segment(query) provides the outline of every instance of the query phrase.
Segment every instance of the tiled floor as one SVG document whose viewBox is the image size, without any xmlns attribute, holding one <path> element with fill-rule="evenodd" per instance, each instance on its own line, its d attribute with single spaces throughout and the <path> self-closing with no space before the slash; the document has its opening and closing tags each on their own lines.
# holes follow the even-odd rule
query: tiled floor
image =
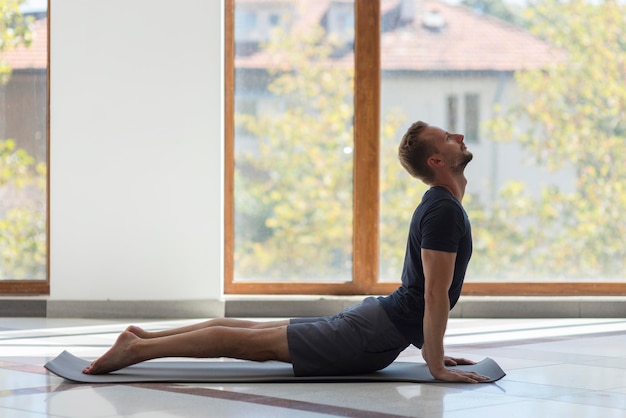
<svg viewBox="0 0 626 418">
<path fill-rule="evenodd" d="M 498 383 L 473 385 L 451 384 L 363 383 L 233 384 L 159 384 L 99 385 L 73 384 L 48 373 L 42 365 L 65 349 L 81 357 L 94 358 L 105 351 L 129 321 L 0 318 L 0 416 L 8 418 L 59 417 L 311 417 L 334 416 L 367 417 L 525 417 L 626 417 L 626 319 L 548 319 L 509 320 L 451 319 L 446 340 L 447 353 L 477 360 L 487 357 L 495 358 L 508 375 Z M 134 322 L 150 329 L 179 326 L 190 321 Z M 402 354 L 402 361 L 422 361 L 419 351 L 413 347 Z"/>
</svg>

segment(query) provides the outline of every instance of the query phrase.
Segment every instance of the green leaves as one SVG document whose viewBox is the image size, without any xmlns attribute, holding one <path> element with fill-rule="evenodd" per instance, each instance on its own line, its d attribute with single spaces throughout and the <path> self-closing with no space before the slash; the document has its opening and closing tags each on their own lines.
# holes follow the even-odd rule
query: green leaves
<svg viewBox="0 0 626 418">
<path fill-rule="evenodd" d="M 480 226 L 482 233 L 500 242 L 515 238 L 514 244 L 526 249 L 526 260 L 507 259 L 507 249 L 491 249 L 480 252 L 473 266 L 480 265 L 482 259 L 496 260 L 500 256 L 507 261 L 491 273 L 503 278 L 516 276 L 521 270 L 526 279 L 556 277 L 572 279 L 603 280 L 623 277 L 626 266 L 626 249 L 622 243 L 626 228 L 624 189 L 626 185 L 626 49 L 626 7 L 612 0 L 598 3 L 590 3 L 579 0 L 568 1 L 544 0 L 529 8 L 528 15 L 533 32 L 561 48 L 563 60 L 545 69 L 517 73 L 516 79 L 525 99 L 500 120 L 489 123 L 493 138 L 510 137 L 521 142 L 538 163 L 554 171 L 569 166 L 576 174 L 574 193 L 567 194 L 555 189 L 543 189 L 539 198 L 524 197 L 504 189 L 500 200 L 523 202 L 528 207 L 523 216 L 512 207 L 494 209 L 491 222 Z M 518 237 L 509 235 L 517 226 Z"/>
<path fill-rule="evenodd" d="M 27 18 L 22 15 L 19 9 L 20 4 L 25 0 L 0 0 L 0 84 L 6 84 L 10 77 L 11 69 L 2 56 L 2 52 L 8 51 L 13 49 L 20 45 L 29 46 L 32 41 L 32 37 L 29 26 L 32 22 L 32 18 Z"/>
<path fill-rule="evenodd" d="M 273 66 L 268 70 L 272 78 L 266 90 L 272 95 L 266 98 L 257 114 L 235 114 L 235 122 L 239 129 L 252 135 L 253 140 L 241 145 L 236 155 L 235 206 L 235 255 L 236 275 L 240 277 L 262 277 L 266 279 L 293 280 L 297 279 L 342 280 L 350 279 L 352 258 L 352 131 L 353 69 L 344 67 L 327 65 L 335 46 L 318 27 L 286 36 L 277 29 L 264 50 Z"/>
<path fill-rule="evenodd" d="M 45 279 L 46 253 L 46 226 L 44 193 L 39 192 L 46 189 L 46 171 L 44 163 L 35 165 L 34 159 L 23 150 L 17 149 L 14 140 L 0 140 L 0 280 L 33 279 Z"/>
<path fill-rule="evenodd" d="M 33 158 L 25 151 L 17 147 L 15 141 L 11 139 L 0 140 L 0 280 L 33 279 L 46 279 L 46 211 L 45 207 L 46 168 L 44 163 L 36 164 Z M 29 46 L 32 40 L 29 25 L 32 20 L 23 16 L 18 7 L 24 0 L 0 0 L 0 85 L 9 82 L 11 70 L 1 54 L 22 45 Z"/>
<path fill-rule="evenodd" d="M 475 249 L 468 276 L 475 279 L 514 280 L 607 280 L 623 278 L 626 267 L 626 248 L 623 243 L 626 232 L 626 8 L 615 1 L 598 2 L 543 0 L 529 7 L 524 18 L 533 32 L 553 44 L 556 61 L 545 68 L 515 74 L 521 101 L 509 109 L 496 109 L 497 118 L 488 123 L 488 131 L 495 140 L 520 142 L 534 163 L 551 171 L 567 169 L 574 173 L 572 187 L 565 190 L 515 182 L 505 185 L 493 207 L 487 207 L 470 195 L 465 200 L 473 225 Z M 341 60 L 329 59 L 342 45 L 328 38 L 320 27 L 286 35 L 277 29 L 262 51 L 271 63 L 265 98 L 253 112 L 236 114 L 237 138 L 235 196 L 236 218 L 235 269 L 238 278 L 297 280 L 350 278 L 352 243 L 352 111 L 353 69 Z M 405 119 L 401 111 L 393 111 L 384 117 L 381 134 L 380 215 L 381 279 L 399 280 L 410 215 L 426 187 L 408 176 L 397 162 L 398 127 Z M 500 7 L 497 2 L 483 2 L 486 7 Z"/>
<path fill-rule="evenodd" d="M 4 217 L 0 218 L 0 279 L 17 280 L 21 279 L 38 280 L 45 279 L 46 271 L 46 246 L 45 223 L 45 211 L 27 208 L 14 208 L 5 212 Z"/>
</svg>

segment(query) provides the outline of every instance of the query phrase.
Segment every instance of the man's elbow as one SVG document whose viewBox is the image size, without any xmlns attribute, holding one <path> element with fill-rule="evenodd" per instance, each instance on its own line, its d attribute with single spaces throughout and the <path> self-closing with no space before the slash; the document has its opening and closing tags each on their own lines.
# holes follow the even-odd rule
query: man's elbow
<svg viewBox="0 0 626 418">
<path fill-rule="evenodd" d="M 425 310 L 437 309 L 441 309 L 449 307 L 449 301 L 447 292 L 444 292 L 431 290 L 425 292 L 424 296 L 425 302 Z"/>
</svg>

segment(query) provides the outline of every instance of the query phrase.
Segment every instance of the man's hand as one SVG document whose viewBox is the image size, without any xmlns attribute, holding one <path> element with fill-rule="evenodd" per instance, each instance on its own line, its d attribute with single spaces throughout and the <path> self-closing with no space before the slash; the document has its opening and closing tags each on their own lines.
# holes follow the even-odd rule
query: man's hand
<svg viewBox="0 0 626 418">
<path fill-rule="evenodd" d="M 436 380 L 454 382 L 474 383 L 478 383 L 486 381 L 490 379 L 489 377 L 481 375 L 477 373 L 473 372 L 466 372 L 458 370 L 452 369 L 443 368 L 436 371 L 431 371 L 431 373 Z"/>
<path fill-rule="evenodd" d="M 477 364 L 475 362 L 464 358 L 454 358 L 446 356 L 444 356 L 444 362 L 445 366 L 469 365 Z"/>
<path fill-rule="evenodd" d="M 436 380 L 455 382 L 478 383 L 489 380 L 490 378 L 474 372 L 469 372 L 441 367 L 437 369 L 429 366 L 430 372 Z M 445 366 L 453 367 L 459 365 L 472 365 L 476 362 L 463 358 L 455 358 L 447 356 L 443 356 Z"/>
</svg>

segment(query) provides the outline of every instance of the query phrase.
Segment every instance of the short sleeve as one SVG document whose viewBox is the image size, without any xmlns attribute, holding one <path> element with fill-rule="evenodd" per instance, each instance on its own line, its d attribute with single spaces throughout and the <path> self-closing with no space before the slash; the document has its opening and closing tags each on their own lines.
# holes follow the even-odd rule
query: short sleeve
<svg viewBox="0 0 626 418">
<path fill-rule="evenodd" d="M 431 207 L 422 219 L 422 223 L 421 227 L 422 235 L 421 248 L 457 253 L 460 241 L 464 233 L 465 225 L 463 213 L 462 209 L 452 201 L 448 200 L 441 200 Z"/>
</svg>

